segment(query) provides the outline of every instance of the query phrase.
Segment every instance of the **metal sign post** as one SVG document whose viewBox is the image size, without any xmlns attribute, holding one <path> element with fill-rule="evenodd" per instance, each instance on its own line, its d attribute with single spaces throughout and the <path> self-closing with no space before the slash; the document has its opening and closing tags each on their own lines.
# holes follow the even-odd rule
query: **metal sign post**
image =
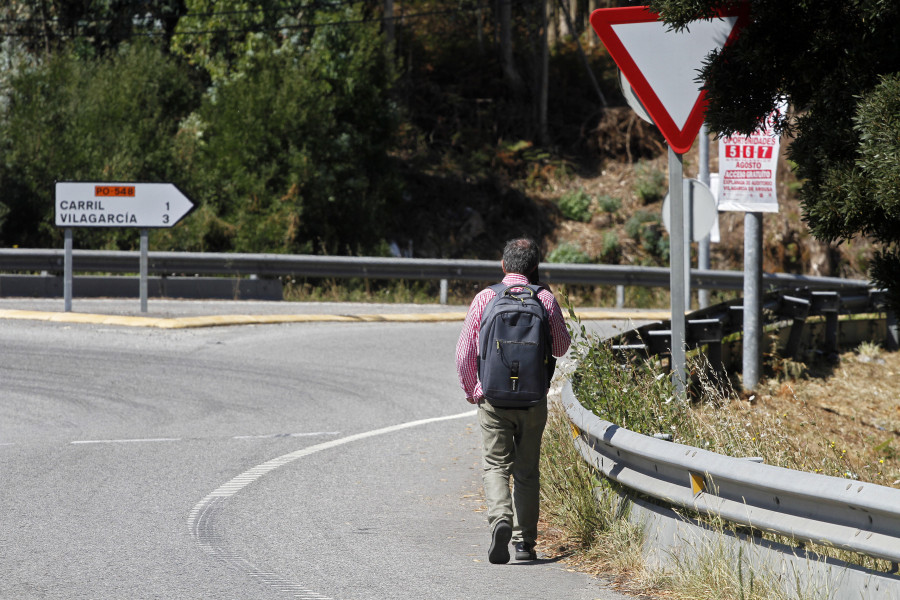
<svg viewBox="0 0 900 600">
<path fill-rule="evenodd" d="M 698 138 L 699 148 L 699 167 L 698 180 L 709 187 L 711 181 L 709 167 L 709 148 L 708 129 L 705 123 L 701 128 Z M 698 269 L 707 270 L 711 269 L 710 252 L 710 235 L 706 234 L 698 245 Z M 710 294 L 708 289 L 698 289 L 698 305 L 700 309 L 706 308 L 709 304 L 709 298 Z"/>
<path fill-rule="evenodd" d="M 691 244 L 693 237 L 693 232 L 692 228 L 693 218 L 692 218 L 695 208 L 693 204 L 693 188 L 690 186 L 685 190 L 683 185 L 683 229 L 684 233 L 683 240 L 684 266 L 684 293 L 685 311 L 690 311 L 691 307 L 691 280 L 690 273 L 692 261 L 691 260 Z"/>
<path fill-rule="evenodd" d="M 683 179 L 683 156 L 678 154 L 677 164 L 673 164 L 672 155 L 669 156 L 670 190 L 663 203 L 662 216 L 664 225 L 670 236 L 670 275 L 673 279 L 671 286 L 672 302 L 672 325 L 673 345 L 677 331 L 685 331 L 684 313 L 690 310 L 691 300 L 690 270 L 691 264 L 690 252 L 692 241 L 698 241 L 711 230 L 715 217 L 715 200 L 711 191 L 706 185 L 695 179 Z M 675 197 L 671 190 L 680 190 L 682 218 L 681 222 L 676 220 L 675 209 Z M 675 365 L 684 365 L 676 362 L 682 358 L 684 347 L 677 355 L 673 352 L 673 369 L 679 377 L 685 372 L 683 368 L 676 369 Z M 676 256 L 681 257 L 681 287 L 676 287 L 674 280 L 676 276 Z M 679 310 L 674 304 L 676 296 L 682 300 L 682 306 Z M 678 252 L 679 243 L 684 251 Z M 678 185 L 679 177 L 682 185 Z"/>
<path fill-rule="evenodd" d="M 679 397 L 685 397 L 687 376 L 686 370 L 685 295 L 685 271 L 684 254 L 678 250 L 687 244 L 684 235 L 685 228 L 677 225 L 685 222 L 683 200 L 683 156 L 670 147 L 668 151 L 670 215 L 672 225 L 670 232 L 670 291 L 671 313 L 671 360 L 674 384 Z"/>
<path fill-rule="evenodd" d="M 744 219 L 745 233 L 744 264 L 743 346 L 742 361 L 743 374 L 742 385 L 745 390 L 754 390 L 760 381 L 760 368 L 762 325 L 762 244 L 763 214 L 759 212 L 747 212 Z"/>
<path fill-rule="evenodd" d="M 142 314 L 148 312 L 148 258 L 149 236 L 149 230 L 145 228 L 140 230 L 140 279 L 139 290 L 141 310 Z"/>
<path fill-rule="evenodd" d="M 72 254 L 73 248 L 73 232 L 71 228 L 64 229 L 64 312 L 71 312 L 72 308 L 73 282 Z"/>
<path fill-rule="evenodd" d="M 780 138 L 775 131 L 772 117 L 755 132 L 749 136 L 735 135 L 719 139 L 719 163 L 722 195 L 720 210 L 744 212 L 744 294 L 743 317 L 744 326 L 743 349 L 743 376 L 742 385 L 745 391 L 753 391 L 760 381 L 762 350 L 762 296 L 763 212 L 778 212 L 777 174 L 780 144 Z M 788 108 L 785 104 L 777 108 L 776 112 L 784 114 Z"/>
</svg>

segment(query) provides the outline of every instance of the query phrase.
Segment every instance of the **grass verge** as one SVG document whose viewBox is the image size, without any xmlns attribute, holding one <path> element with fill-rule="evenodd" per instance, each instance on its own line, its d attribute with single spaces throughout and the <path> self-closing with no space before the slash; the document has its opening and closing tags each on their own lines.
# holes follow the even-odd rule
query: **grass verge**
<svg viewBox="0 0 900 600">
<path fill-rule="evenodd" d="M 676 442 L 735 457 L 760 457 L 770 465 L 893 486 L 900 484 L 896 454 L 892 449 L 899 439 L 892 413 L 884 407 L 861 419 L 845 405 L 835 409 L 833 399 L 821 401 L 807 395 L 810 390 L 837 386 L 850 395 L 854 382 L 844 382 L 844 370 L 853 374 L 857 392 L 871 390 L 866 402 L 850 402 L 862 412 L 876 397 L 884 397 L 895 412 L 900 361 L 896 354 L 888 356 L 868 344 L 842 356 L 840 366 L 831 365 L 821 380 L 815 379 L 816 367 L 804 371 L 806 379 L 780 379 L 765 382 L 759 394 L 745 399 L 727 384 L 702 377 L 703 364 L 690 365 L 698 380 L 693 403 L 677 400 L 669 378 L 650 362 L 623 370 L 607 345 L 593 340 L 575 320 L 573 348 L 577 366 L 572 376 L 579 401 L 601 418 L 642 434 L 670 433 Z M 815 598 L 816 594 L 797 585 L 789 594 L 779 590 L 773 575 L 753 570 L 741 557 L 728 556 L 726 548 L 713 546 L 704 549 L 700 557 L 659 572 L 644 565 L 642 531 L 623 519 L 619 490 L 586 465 L 573 446 L 571 426 L 559 407 L 551 413 L 545 435 L 542 474 L 543 509 L 547 529 L 555 534 L 543 550 L 566 555 L 583 570 L 613 578 L 623 590 L 648 596 L 678 600 L 700 599 Z M 890 563 L 831 548 L 806 544 L 809 551 L 879 571 L 890 571 Z M 731 526 L 712 519 L 703 519 L 711 528 L 725 530 Z M 795 541 L 765 535 L 771 541 L 795 545 Z M 842 422 L 835 419 L 840 411 L 846 413 Z"/>
</svg>

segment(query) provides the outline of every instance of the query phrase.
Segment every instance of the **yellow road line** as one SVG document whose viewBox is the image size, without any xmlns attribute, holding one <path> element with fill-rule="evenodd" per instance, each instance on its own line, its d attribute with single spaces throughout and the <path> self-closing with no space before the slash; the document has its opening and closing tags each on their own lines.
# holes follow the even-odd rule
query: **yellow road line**
<svg viewBox="0 0 900 600">
<path fill-rule="evenodd" d="M 52 322 L 109 325 L 174 329 L 242 325 L 320 322 L 448 322 L 464 320 L 466 312 L 375 314 L 349 315 L 325 314 L 236 315 L 219 315 L 169 318 L 95 314 L 87 313 L 35 311 L 26 310 L 0 309 L 0 319 L 45 321 Z M 582 320 L 660 320 L 668 318 L 669 311 L 620 311 L 588 309 L 575 312 Z"/>
</svg>

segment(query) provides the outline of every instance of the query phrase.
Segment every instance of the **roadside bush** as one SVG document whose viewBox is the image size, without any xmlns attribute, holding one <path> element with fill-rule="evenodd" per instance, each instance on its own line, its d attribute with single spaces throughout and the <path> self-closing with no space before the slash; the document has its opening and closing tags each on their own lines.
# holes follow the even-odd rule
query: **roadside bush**
<svg viewBox="0 0 900 600">
<path fill-rule="evenodd" d="M 619 237 L 615 231 L 608 231 L 603 234 L 601 257 L 600 258 L 601 262 L 609 264 L 617 264 L 621 257 L 621 247 Z"/>
<path fill-rule="evenodd" d="M 644 204 L 648 204 L 662 200 L 667 192 L 668 184 L 666 174 L 662 171 L 656 168 L 653 164 L 646 162 L 639 162 L 635 168 L 637 179 L 635 185 L 635 192 L 638 197 Z"/>
<path fill-rule="evenodd" d="M 547 262 L 554 263 L 579 264 L 584 264 L 592 262 L 589 256 L 579 247 L 573 243 L 563 242 L 547 254 L 546 258 Z"/>
<path fill-rule="evenodd" d="M 591 198 L 583 189 L 566 192 L 559 200 L 558 205 L 564 217 L 568 219 L 583 222 L 589 222 L 592 216 L 591 207 Z"/>
<path fill-rule="evenodd" d="M 597 202 L 600 210 L 607 213 L 614 214 L 618 212 L 622 207 L 622 203 L 621 199 L 607 195 L 598 196 Z"/>
<path fill-rule="evenodd" d="M 637 211 L 627 220 L 624 226 L 625 231 L 628 236 L 637 241 L 641 239 L 644 230 L 648 223 L 657 223 L 659 220 L 657 216 L 647 211 Z"/>
</svg>

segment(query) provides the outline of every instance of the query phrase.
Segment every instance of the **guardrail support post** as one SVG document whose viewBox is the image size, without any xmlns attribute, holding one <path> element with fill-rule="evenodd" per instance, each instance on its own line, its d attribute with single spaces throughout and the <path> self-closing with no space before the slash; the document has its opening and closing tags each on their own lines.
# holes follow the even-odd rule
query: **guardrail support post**
<svg viewBox="0 0 900 600">
<path fill-rule="evenodd" d="M 824 351 L 829 357 L 836 356 L 838 352 L 838 313 L 840 309 L 841 301 L 840 295 L 836 292 L 824 291 L 812 291 L 812 297 L 811 314 L 819 314 L 824 315 L 825 319 Z"/>
<path fill-rule="evenodd" d="M 448 279 L 440 279 L 440 304 L 445 306 L 448 302 Z"/>
<path fill-rule="evenodd" d="M 616 308 L 624 308 L 625 304 L 625 285 L 617 285 L 616 288 L 616 305 L 615 303 Z"/>
<path fill-rule="evenodd" d="M 782 303 L 781 312 L 792 319 L 792 323 L 786 349 L 784 354 L 794 359 L 799 358 L 800 345 L 802 340 L 802 335 L 806 320 L 810 310 L 810 301 L 803 298 L 799 298 L 788 296 L 783 296 Z"/>
<path fill-rule="evenodd" d="M 900 349 L 900 328 L 896 314 L 889 309 L 886 313 L 887 336 L 886 345 L 888 350 L 893 351 Z"/>
<path fill-rule="evenodd" d="M 707 349 L 706 356 L 711 370 L 710 377 L 717 383 L 724 381 L 726 374 L 722 359 L 722 340 L 724 327 L 722 318 L 713 318 L 709 319 L 690 319 L 687 323 L 687 333 L 688 343 L 690 347 L 706 345 Z"/>
</svg>

